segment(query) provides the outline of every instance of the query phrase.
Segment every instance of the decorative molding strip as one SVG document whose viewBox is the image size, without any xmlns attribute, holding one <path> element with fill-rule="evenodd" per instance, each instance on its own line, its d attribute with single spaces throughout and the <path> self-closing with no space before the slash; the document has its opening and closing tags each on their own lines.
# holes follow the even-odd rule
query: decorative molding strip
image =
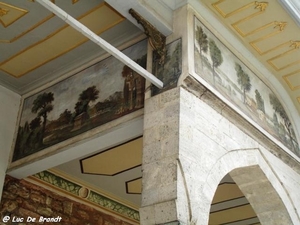
<svg viewBox="0 0 300 225">
<path fill-rule="evenodd" d="M 263 52 L 256 44 L 259 42 L 264 41 L 269 38 L 274 36 L 282 32 L 285 28 L 287 24 L 287 22 L 279 22 L 275 21 L 269 24 L 271 25 L 275 25 L 274 28 L 274 29 L 277 28 L 279 29 L 277 30 L 255 40 L 250 42 L 250 45 L 261 55 L 268 53 L 274 50 L 284 46 L 287 44 L 285 43 L 278 46 Z"/>
<path fill-rule="evenodd" d="M 35 24 L 27 30 L 16 36 L 9 40 L 0 40 L 0 43 L 12 43 L 16 41 L 17 40 L 30 32 L 41 25 L 49 20 L 55 16 L 56 15 L 52 14 L 46 17 L 42 20 Z"/>
<path fill-rule="evenodd" d="M 279 22 L 275 21 L 267 24 L 256 29 L 252 31 L 245 33 L 240 29 L 237 25 L 240 21 L 245 22 L 246 20 L 243 21 L 241 20 L 237 22 L 232 24 L 232 25 L 237 32 L 243 37 L 245 37 L 263 30 L 268 28 L 272 26 L 275 26 L 272 28 L 279 28 L 279 29 L 258 39 L 252 42 L 257 42 L 257 40 L 262 41 L 260 40 L 265 40 L 265 39 L 273 36 L 283 31 L 285 27 L 288 24 L 285 22 Z"/>
<path fill-rule="evenodd" d="M 69 180 L 64 177 L 53 172 L 48 171 L 44 171 L 34 175 L 31 177 L 33 180 L 45 183 L 46 185 L 54 188 L 60 191 L 66 192 L 70 195 L 74 196 L 80 199 L 106 210 L 137 222 L 140 220 L 138 211 L 118 202 L 107 197 L 101 194 L 94 190 L 85 187 L 79 184 Z"/>
<path fill-rule="evenodd" d="M 227 0 L 220 0 L 217 2 L 212 4 L 212 5 L 222 17 L 227 18 L 243 11 L 253 6 L 255 6 L 254 10 L 255 9 L 259 9 L 259 12 L 255 13 L 237 22 L 238 23 L 243 22 L 242 20 L 247 20 L 259 14 L 263 13 L 266 9 L 268 5 L 268 2 L 258 2 L 256 1 L 243 6 L 231 12 L 227 13 L 226 13 L 219 7 L 219 3 L 220 4 L 226 1 Z"/>
<path fill-rule="evenodd" d="M 264 51 L 263 51 L 254 44 L 251 41 L 250 43 L 253 48 L 261 55 L 264 55 L 271 52 L 287 46 L 290 46 L 290 41 L 283 43 L 279 45 Z"/>
<path fill-rule="evenodd" d="M 22 17 L 26 14 L 28 13 L 28 11 L 24 9 L 2 2 L 0 2 L 0 24 L 1 24 L 6 28 Z M 8 15 L 9 13 L 9 17 Z"/>
<path fill-rule="evenodd" d="M 248 8 L 253 6 L 254 5 L 256 4 L 254 3 L 250 3 L 235 10 L 231 12 L 227 13 L 226 13 L 219 7 L 219 3 L 220 4 L 226 1 L 227 0 L 219 0 L 219 1 L 212 4 L 212 5 L 222 17 L 227 18 L 240 12 Z"/>
<path fill-rule="evenodd" d="M 84 43 L 88 41 L 89 39 L 80 36 L 80 38 L 74 39 L 70 42 L 63 48 L 52 51 L 46 56 L 41 58 L 36 58 L 36 61 L 32 60 L 27 63 L 22 70 L 13 66 L 16 62 L 21 61 L 29 55 L 38 53 L 35 53 L 40 51 L 38 50 L 44 46 L 52 45 L 48 43 L 52 42 L 53 45 L 59 42 L 57 36 L 64 34 L 72 35 L 70 32 L 78 32 L 74 30 L 68 25 L 65 25 L 52 33 L 43 39 L 29 46 L 16 54 L 5 60 L 0 63 L 0 70 L 14 77 L 18 78 L 24 75 L 49 62 L 50 61 L 55 59 L 79 46 Z M 92 30 L 98 35 L 125 20 L 123 17 L 116 12 L 115 17 L 110 17 L 111 21 L 107 19 L 102 27 L 93 28 L 96 30 Z M 96 14 L 98 10 L 104 10 L 108 9 L 114 11 L 108 4 L 104 3 L 100 3 L 99 5 L 82 15 L 77 19 L 80 20 L 90 17 Z M 65 30 L 70 29 L 69 32 Z"/>
<path fill-rule="evenodd" d="M 0 43 L 12 43 L 22 37 L 30 32 L 41 25 L 49 20 L 55 16 L 53 13 L 51 14 L 40 21 L 32 26 L 28 29 L 25 31 L 23 31 L 18 35 L 9 40 L 1 40 L 0 38 Z M 51 0 L 51 3 L 52 1 L 55 5 L 55 0 Z M 30 1 L 35 1 L 33 0 L 27 0 Z"/>
<path fill-rule="evenodd" d="M 152 48 L 157 52 L 160 57 L 160 63 L 161 65 L 164 61 L 166 52 L 166 37 L 162 34 L 151 24 L 146 20 L 139 14 L 134 10 L 130 8 L 129 12 L 132 16 L 132 17 L 136 19 L 138 24 L 141 24 L 145 31 L 144 33 L 146 34 L 149 39 L 149 43 L 150 43 Z"/>
<path fill-rule="evenodd" d="M 219 6 L 219 4 L 224 2 L 227 0 L 221 0 L 217 2 L 212 4 L 212 6 L 216 9 L 219 14 L 225 18 L 227 18 L 231 16 L 241 12 L 251 7 L 255 6 L 253 10 L 258 10 L 258 12 L 253 13 L 237 21 L 230 25 L 243 37 L 245 37 L 258 32 L 267 28 L 274 25 L 274 23 L 277 27 L 277 22 L 272 22 L 255 29 L 252 31 L 244 32 L 237 26 L 240 25 L 240 24 L 250 20 L 255 17 L 265 12 L 267 7 L 269 3 L 267 2 L 258 2 L 256 1 L 243 6 L 231 12 L 227 13 L 224 12 Z M 282 26 L 282 30 L 284 28 L 283 24 Z"/>
<path fill-rule="evenodd" d="M 283 76 L 283 78 L 289 87 L 292 91 L 299 89 L 300 89 L 300 83 L 297 85 L 296 86 L 289 80 L 291 76 L 300 75 L 300 69 L 298 70 L 297 70 Z"/>
<path fill-rule="evenodd" d="M 281 58 L 294 52 L 295 51 L 299 50 L 300 45 L 300 41 L 291 41 L 290 49 L 291 47 L 292 49 L 286 51 L 272 58 L 267 60 L 268 63 L 277 71 L 279 71 L 285 69 L 289 67 L 300 63 L 300 60 L 295 61 L 290 63 L 286 65 L 281 67 L 277 67 L 273 61 L 277 59 Z"/>
</svg>

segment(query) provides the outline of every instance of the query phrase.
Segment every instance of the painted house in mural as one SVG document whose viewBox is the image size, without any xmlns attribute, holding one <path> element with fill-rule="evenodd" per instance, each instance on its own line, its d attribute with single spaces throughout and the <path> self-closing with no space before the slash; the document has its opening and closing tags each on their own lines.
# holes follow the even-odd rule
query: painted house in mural
<svg viewBox="0 0 300 225">
<path fill-rule="evenodd" d="M 128 67 L 118 61 L 114 57 L 109 57 L 50 87 L 41 92 L 27 98 L 24 101 L 22 113 L 14 154 L 13 161 L 17 160 L 87 131 L 91 129 L 142 108 L 144 104 L 145 79 Z M 122 51 L 142 66 L 146 68 L 146 41 L 144 40 Z"/>
<path fill-rule="evenodd" d="M 279 140 L 295 153 L 300 156 L 300 150 L 289 118 L 280 102 L 268 86 L 242 62 L 225 46 L 195 17 L 194 58 L 195 56 L 195 71 L 215 88 L 219 92 L 243 111 L 248 116 L 260 126 Z"/>
</svg>

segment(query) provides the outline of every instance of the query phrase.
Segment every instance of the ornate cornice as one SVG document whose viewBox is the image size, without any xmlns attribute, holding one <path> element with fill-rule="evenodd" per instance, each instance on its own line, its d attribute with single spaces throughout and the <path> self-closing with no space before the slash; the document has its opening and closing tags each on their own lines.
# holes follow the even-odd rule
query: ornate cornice
<svg viewBox="0 0 300 225">
<path fill-rule="evenodd" d="M 161 65 L 164 61 L 166 50 L 166 37 L 162 34 L 151 24 L 133 9 L 130 9 L 129 12 L 137 21 L 138 23 L 142 25 L 144 29 L 144 33 L 146 34 L 149 39 L 150 44 L 155 51 L 159 54 L 160 58 L 160 63 Z"/>
<path fill-rule="evenodd" d="M 140 218 L 139 217 L 139 213 L 137 210 L 101 194 L 97 191 L 90 188 L 82 185 L 78 183 L 52 171 L 44 171 L 27 178 L 28 182 L 32 180 L 36 182 L 42 183 L 46 186 L 68 194 L 73 197 L 77 198 L 80 200 L 85 201 L 93 205 L 101 208 L 115 214 L 131 220 L 135 222 L 139 222 Z"/>
<path fill-rule="evenodd" d="M 268 5 L 268 2 L 255 2 L 256 7 L 255 8 L 255 9 L 259 9 L 261 11 L 265 11 Z"/>
</svg>

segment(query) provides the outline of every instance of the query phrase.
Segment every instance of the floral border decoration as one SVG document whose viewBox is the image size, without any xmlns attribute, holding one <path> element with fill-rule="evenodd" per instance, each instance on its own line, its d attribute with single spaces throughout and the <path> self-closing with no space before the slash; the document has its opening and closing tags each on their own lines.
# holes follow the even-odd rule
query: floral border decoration
<svg viewBox="0 0 300 225">
<path fill-rule="evenodd" d="M 106 197 L 95 191 L 68 180 L 61 176 L 49 171 L 43 171 L 36 174 L 32 176 L 32 177 L 42 181 L 70 194 L 83 199 L 100 207 L 124 217 L 131 219 L 138 222 L 140 221 L 139 213 L 138 211 L 120 203 L 107 197 Z"/>
</svg>

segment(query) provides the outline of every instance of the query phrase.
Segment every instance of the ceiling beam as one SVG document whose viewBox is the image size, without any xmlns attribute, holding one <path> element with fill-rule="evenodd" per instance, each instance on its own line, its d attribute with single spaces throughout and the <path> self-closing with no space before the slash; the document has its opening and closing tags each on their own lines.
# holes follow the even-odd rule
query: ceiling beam
<svg viewBox="0 0 300 225">
<path fill-rule="evenodd" d="M 116 48 L 114 47 L 97 35 L 84 25 L 71 16 L 60 8 L 48 0 L 36 0 L 36 2 L 37 2 L 43 6 L 63 20 L 75 29 L 81 33 L 113 56 L 142 76 L 147 80 L 157 87 L 162 89 L 163 85 L 163 82 L 158 79 L 152 74 L 146 70 L 138 64 L 132 60 Z"/>
</svg>

